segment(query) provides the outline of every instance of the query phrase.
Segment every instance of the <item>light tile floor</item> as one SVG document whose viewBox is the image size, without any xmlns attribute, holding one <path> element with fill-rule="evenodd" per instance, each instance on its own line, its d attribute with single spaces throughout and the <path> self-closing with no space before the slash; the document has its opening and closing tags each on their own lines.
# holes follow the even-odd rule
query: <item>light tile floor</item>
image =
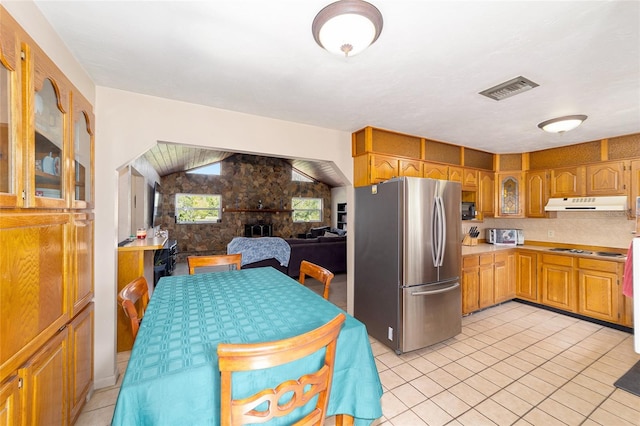
<svg viewBox="0 0 640 426">
<path fill-rule="evenodd" d="M 509 302 L 463 318 L 463 330 L 461 334 L 440 344 L 399 356 L 375 339 L 371 340 L 384 392 L 382 399 L 383 415 L 374 425 L 414 426 L 425 425 L 607 425 L 640 425 L 640 397 L 614 387 L 613 383 L 640 359 L 640 355 L 634 352 L 631 334 L 515 302 Z M 95 391 L 75 425 L 109 425 L 122 377 L 115 386 Z M 331 287 L 331 301 L 342 308 L 346 308 L 346 274 L 336 275 Z M 129 352 L 118 354 L 119 372 L 125 372 Z M 315 291 L 320 294 L 323 286 L 307 283 Z M 325 425 L 334 425 L 334 418 L 329 418 Z"/>
</svg>

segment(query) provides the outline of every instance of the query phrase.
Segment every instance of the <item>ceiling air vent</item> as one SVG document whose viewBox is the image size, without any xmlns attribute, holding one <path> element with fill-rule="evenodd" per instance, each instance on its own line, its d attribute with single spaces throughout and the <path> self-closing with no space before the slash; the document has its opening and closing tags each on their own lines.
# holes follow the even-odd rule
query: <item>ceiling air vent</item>
<svg viewBox="0 0 640 426">
<path fill-rule="evenodd" d="M 539 85 L 526 78 L 520 76 L 480 92 L 480 94 L 495 100 L 499 101 L 539 86 Z"/>
</svg>

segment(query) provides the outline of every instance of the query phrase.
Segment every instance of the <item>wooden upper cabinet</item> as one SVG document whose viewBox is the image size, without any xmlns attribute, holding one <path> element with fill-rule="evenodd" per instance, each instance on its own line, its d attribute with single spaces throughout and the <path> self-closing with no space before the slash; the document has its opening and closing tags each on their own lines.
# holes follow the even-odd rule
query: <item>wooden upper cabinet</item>
<svg viewBox="0 0 640 426">
<path fill-rule="evenodd" d="M 550 197 L 554 198 L 565 197 L 578 197 L 585 194 L 585 166 L 576 166 L 574 167 L 561 168 L 555 169 L 551 169 L 550 174 Z"/>
<path fill-rule="evenodd" d="M 464 172 L 462 167 L 448 166 L 448 179 L 449 181 L 458 182 L 462 184 L 463 182 L 464 176 Z"/>
<path fill-rule="evenodd" d="M 496 191 L 495 186 L 495 174 L 492 172 L 479 171 L 479 186 L 477 203 L 476 208 L 477 212 L 480 214 L 480 218 L 489 217 L 493 217 L 495 214 L 495 195 Z"/>
<path fill-rule="evenodd" d="M 73 123 L 71 131 L 71 139 L 73 143 L 70 144 L 71 151 L 70 155 L 73 159 L 69 181 L 70 185 L 68 189 L 71 195 L 72 203 L 72 208 L 89 208 L 93 207 L 94 199 L 93 189 L 94 169 L 94 117 L 90 103 L 78 93 L 73 92 Z"/>
<path fill-rule="evenodd" d="M 371 179 L 371 183 L 378 183 L 399 176 L 399 162 L 396 157 L 380 155 L 374 154 L 376 155 L 371 155 L 370 162 L 371 160 L 371 174 L 370 172 Z"/>
<path fill-rule="evenodd" d="M 93 245 L 94 233 L 94 225 L 93 214 L 85 213 L 78 213 L 73 215 L 71 226 L 71 242 L 74 248 L 72 252 L 75 256 L 71 260 L 73 282 L 70 283 L 70 307 L 71 317 L 76 315 L 90 303 L 93 298 L 94 292 L 93 269 L 94 257 Z"/>
<path fill-rule="evenodd" d="M 630 168 L 630 175 L 631 199 L 630 197 L 629 202 L 631 209 L 631 216 L 635 218 L 637 214 L 636 207 L 636 197 L 640 197 L 640 160 L 632 160 Z"/>
<path fill-rule="evenodd" d="M 478 177 L 479 175 L 478 171 L 473 169 L 463 168 L 462 185 L 462 189 L 466 191 L 477 191 L 479 187 Z"/>
<path fill-rule="evenodd" d="M 354 186 L 358 187 L 374 184 L 399 176 L 399 162 L 398 158 L 391 156 L 365 153 L 354 157 Z"/>
<path fill-rule="evenodd" d="M 497 208 L 498 208 L 496 216 L 501 217 L 524 217 L 524 194 L 522 186 L 522 173 L 497 173 L 496 176 L 498 191 Z"/>
<path fill-rule="evenodd" d="M 625 161 L 614 161 L 604 163 L 594 164 L 586 166 L 586 196 L 596 196 L 603 195 L 607 196 L 614 195 L 626 195 L 628 186 L 625 171 L 627 169 Z"/>
<path fill-rule="evenodd" d="M 20 46 L 18 36 L 19 27 L 17 23 L 0 7 L 0 145 L 0 207 L 21 207 L 23 203 L 22 194 L 23 189 L 22 166 L 21 122 L 20 118 L 22 111 L 21 84 L 22 79 L 20 57 Z"/>
<path fill-rule="evenodd" d="M 449 176 L 449 167 L 446 165 L 435 163 L 425 162 L 423 166 L 423 177 L 441 180 L 448 180 Z"/>
<path fill-rule="evenodd" d="M 549 197 L 548 182 L 548 173 L 546 170 L 528 171 L 525 176 L 525 217 L 540 218 L 546 217 L 546 213 L 544 209 L 547 203 Z"/>
<path fill-rule="evenodd" d="M 30 207 L 53 208 L 63 208 L 69 206 L 67 199 L 68 188 L 67 184 L 70 174 L 67 165 L 72 163 L 69 160 L 69 142 L 68 133 L 71 104 L 71 84 L 62 73 L 44 53 L 40 48 L 23 43 L 22 50 L 25 57 L 23 64 L 23 74 L 32 76 L 23 87 L 23 94 L 26 114 L 24 118 L 25 122 L 26 147 L 25 166 L 27 173 L 26 190 L 27 202 Z"/>
<path fill-rule="evenodd" d="M 596 196 L 631 195 L 630 205 L 634 204 L 635 197 L 640 195 L 640 158 L 635 147 L 638 134 L 624 143 L 622 153 L 619 143 L 597 141 L 566 147 L 561 150 L 543 150 L 541 154 L 536 153 L 495 155 L 423 138 L 370 127 L 365 128 L 352 134 L 352 153 L 354 157 L 354 186 L 370 185 L 399 176 L 419 177 L 460 182 L 465 196 L 463 201 L 475 202 L 479 220 L 485 217 L 547 217 L 544 208 L 549 198 Z M 73 159 L 68 162 L 77 168 L 69 173 L 68 193 L 73 208 L 84 208 L 84 203 L 90 207 L 91 197 L 86 195 L 87 199 L 77 190 L 83 186 L 82 169 L 77 167 L 80 162 L 74 153 Z M 77 146 L 76 129 L 84 127 L 86 144 L 93 144 L 92 117 L 85 112 L 85 123 L 80 127 L 74 97 L 72 134 L 73 150 Z M 615 158 L 617 161 L 598 161 L 603 158 Z M 583 165 L 563 166 L 576 163 L 579 158 Z M 2 202 L 2 186 L 0 186 L 0 207 Z M 0 180 L 3 165 L 0 161 Z M 494 167 L 501 171 L 495 172 L 491 171 Z"/>
<path fill-rule="evenodd" d="M 418 177 L 422 177 L 423 173 L 423 167 L 422 162 L 418 160 L 414 160 L 400 159 L 399 162 L 399 176 Z"/>
</svg>

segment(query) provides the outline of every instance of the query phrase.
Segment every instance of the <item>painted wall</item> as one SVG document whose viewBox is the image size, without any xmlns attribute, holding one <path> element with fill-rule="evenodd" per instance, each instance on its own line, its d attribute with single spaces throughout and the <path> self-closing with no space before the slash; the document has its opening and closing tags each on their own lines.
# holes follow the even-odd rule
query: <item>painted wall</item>
<svg viewBox="0 0 640 426">
<path fill-rule="evenodd" d="M 286 158 L 295 157 L 314 160 L 332 161 L 344 177 L 353 175 L 350 133 L 244 114 L 106 88 L 98 87 L 96 93 L 96 172 L 96 228 L 95 236 L 96 318 L 95 369 L 96 387 L 105 387 L 115 382 L 116 366 L 115 361 L 116 259 L 118 236 L 118 170 L 148 150 L 158 141 L 171 142 L 231 151 L 261 154 Z M 353 198 L 353 188 L 347 187 L 347 203 Z M 352 263 L 353 249 L 349 240 L 348 255 Z M 348 285 L 352 287 L 352 278 L 348 278 Z"/>
<path fill-rule="evenodd" d="M 625 212 L 601 212 L 557 212 L 557 218 L 515 219 L 506 219 L 488 218 L 482 223 L 463 222 L 463 232 L 467 231 L 472 226 L 478 226 L 483 232 L 485 228 L 513 228 L 525 230 L 525 241 L 535 241 L 581 245 L 587 245 L 626 249 L 628 248 L 634 236 L 636 221 L 628 220 Z M 484 231 L 480 237 L 484 239 Z"/>
</svg>

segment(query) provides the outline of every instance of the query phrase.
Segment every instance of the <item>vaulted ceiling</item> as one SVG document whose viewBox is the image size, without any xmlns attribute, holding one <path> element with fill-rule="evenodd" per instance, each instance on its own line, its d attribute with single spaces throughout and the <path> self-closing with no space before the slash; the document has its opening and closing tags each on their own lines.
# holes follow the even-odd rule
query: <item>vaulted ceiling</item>
<svg viewBox="0 0 640 426">
<path fill-rule="evenodd" d="M 219 151 L 203 148 L 171 143 L 159 142 L 142 156 L 162 177 L 169 174 L 193 169 L 216 162 L 221 161 L 234 154 L 234 152 L 224 151 Z M 346 185 L 331 163 L 298 159 L 291 159 L 290 162 L 293 168 L 314 179 L 333 187 Z"/>
</svg>

